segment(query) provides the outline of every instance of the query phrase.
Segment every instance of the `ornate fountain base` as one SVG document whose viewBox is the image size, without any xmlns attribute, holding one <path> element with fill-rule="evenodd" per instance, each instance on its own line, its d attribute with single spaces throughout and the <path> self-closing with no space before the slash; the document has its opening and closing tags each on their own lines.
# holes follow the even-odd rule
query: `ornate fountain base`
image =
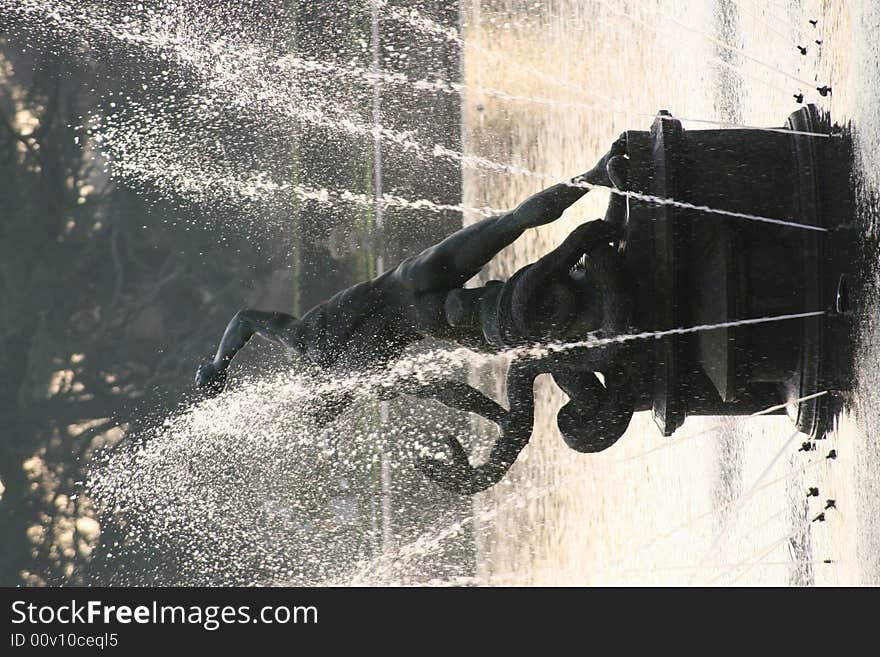
<svg viewBox="0 0 880 657">
<path fill-rule="evenodd" d="M 840 392 L 847 388 L 851 325 L 846 286 L 853 261 L 849 231 L 853 213 L 850 142 L 841 135 L 821 137 L 801 133 L 831 134 L 830 121 L 810 105 L 789 116 L 783 130 L 685 130 L 668 112 L 660 112 L 650 131 L 627 132 L 630 165 L 626 211 L 621 251 L 636 287 L 637 328 L 652 331 L 822 311 L 822 316 L 727 327 L 663 337 L 642 357 L 646 383 L 638 395 L 652 408 L 655 421 L 664 435 L 671 435 L 689 415 L 748 415 L 778 404 L 773 413 L 789 413 L 800 431 L 819 437 L 831 427 Z M 647 195 L 725 212 L 655 202 Z"/>
</svg>

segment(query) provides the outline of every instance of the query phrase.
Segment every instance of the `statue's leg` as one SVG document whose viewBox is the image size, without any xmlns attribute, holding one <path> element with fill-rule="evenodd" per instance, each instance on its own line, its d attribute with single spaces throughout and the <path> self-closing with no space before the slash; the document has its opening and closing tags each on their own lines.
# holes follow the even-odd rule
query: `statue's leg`
<svg viewBox="0 0 880 657">
<path fill-rule="evenodd" d="M 608 160 L 625 151 L 625 142 L 621 137 L 604 157 L 589 171 L 565 183 L 559 183 L 531 196 L 513 210 L 502 215 L 488 218 L 459 230 L 416 256 L 407 259 L 398 266 L 396 274 L 418 293 L 459 287 L 479 272 L 496 254 L 519 238 L 525 230 L 549 223 L 559 218 L 567 208 L 590 191 L 587 186 L 577 186 L 581 183 L 604 185 L 610 184 L 607 168 Z"/>
<path fill-rule="evenodd" d="M 567 278 L 570 271 L 585 255 L 589 256 L 594 250 L 603 244 L 607 245 L 617 238 L 618 231 L 609 223 L 599 220 L 595 220 L 580 225 L 568 235 L 561 245 L 541 258 L 527 269 L 520 272 L 510 300 L 509 310 L 515 330 L 520 336 L 535 339 L 547 338 L 551 335 L 549 327 L 553 325 L 541 323 L 552 310 L 548 311 L 546 306 L 541 307 L 547 300 L 547 291 L 553 283 Z M 597 290 L 597 294 L 601 294 L 602 290 Z"/>
<path fill-rule="evenodd" d="M 398 275 L 409 283 L 417 293 L 460 287 L 479 272 L 496 254 L 519 238 L 526 229 L 554 221 L 561 216 L 562 211 L 586 192 L 586 188 L 574 188 L 576 193 L 571 193 L 562 185 L 556 185 L 529 198 L 514 210 L 503 215 L 488 218 L 457 231 L 436 245 L 405 261 L 398 267 Z M 566 196 L 572 200 L 564 204 L 559 200 Z"/>
<path fill-rule="evenodd" d="M 213 360 L 200 366 L 196 376 L 197 386 L 215 394 L 221 392 L 225 384 L 225 372 L 233 358 L 254 334 L 288 347 L 295 347 L 293 329 L 298 321 L 295 317 L 283 313 L 252 310 L 240 310 L 230 321 L 223 335 Z"/>
</svg>

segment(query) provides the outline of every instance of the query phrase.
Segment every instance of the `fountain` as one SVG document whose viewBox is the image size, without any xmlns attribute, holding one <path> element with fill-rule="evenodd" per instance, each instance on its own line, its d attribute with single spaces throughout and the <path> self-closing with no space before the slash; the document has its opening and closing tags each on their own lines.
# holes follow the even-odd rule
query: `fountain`
<svg viewBox="0 0 880 657">
<path fill-rule="evenodd" d="M 636 326 L 649 330 L 727 323 L 741 319 L 825 310 L 824 315 L 791 321 L 728 327 L 663 337 L 642 353 L 644 382 L 638 391 L 639 408 L 650 409 L 662 435 L 669 436 L 691 415 L 749 415 L 776 402 L 785 405 L 798 430 L 817 438 L 829 431 L 840 395 L 823 395 L 796 402 L 823 390 L 843 391 L 847 388 L 851 319 L 847 286 L 852 260 L 846 237 L 853 211 L 848 140 L 831 133 L 830 119 L 810 104 L 789 116 L 784 127 L 792 132 L 756 130 L 686 130 L 667 112 L 661 110 L 649 131 L 627 131 L 630 170 L 627 201 L 620 217 L 626 235 L 619 249 L 635 285 Z M 728 209 L 728 213 L 691 209 L 687 204 Z M 679 201 L 675 204 L 657 204 L 650 196 Z M 749 215 L 766 220 L 742 220 Z"/>
<path fill-rule="evenodd" d="M 447 319 L 453 324 L 479 324 L 488 345 L 514 348 L 537 338 L 566 340 L 559 327 L 569 325 L 559 289 L 568 290 L 568 305 L 599 306 L 588 311 L 601 318 L 598 339 L 539 356 L 530 366 L 514 362 L 507 375 L 511 419 L 495 420 L 503 430 L 488 462 L 473 469 L 458 441 L 451 440 L 452 463 L 440 464 L 431 459 L 420 464 L 424 473 L 447 490 L 471 494 L 494 484 L 505 474 L 532 433 L 532 379 L 539 373 L 550 373 L 571 399 L 557 414 L 558 427 L 568 445 L 579 452 L 598 452 L 612 445 L 625 432 L 634 411 L 650 410 L 663 436 L 671 436 L 690 415 L 746 415 L 788 412 L 798 431 L 820 440 L 831 428 L 851 377 L 851 316 L 848 285 L 853 258 L 847 257 L 853 202 L 849 179 L 850 145 L 811 104 L 789 116 L 784 129 L 711 130 L 687 131 L 667 111 L 660 111 L 650 130 L 626 132 L 627 175 L 611 174 L 616 186 L 603 224 L 617 246 L 617 252 L 581 236 L 599 227 L 588 223 L 575 230 L 559 248 L 502 282 L 458 294 L 452 315 L 447 302 Z M 591 291 L 581 297 L 569 267 L 580 254 Z M 459 308 L 465 295 L 472 297 L 466 314 Z M 602 373 L 602 386 L 596 383 L 595 372 Z"/>
</svg>

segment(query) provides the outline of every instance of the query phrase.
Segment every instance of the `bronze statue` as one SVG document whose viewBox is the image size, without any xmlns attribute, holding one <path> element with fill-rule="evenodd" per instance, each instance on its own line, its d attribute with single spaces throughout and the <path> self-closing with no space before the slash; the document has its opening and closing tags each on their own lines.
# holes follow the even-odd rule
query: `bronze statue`
<svg viewBox="0 0 880 657">
<path fill-rule="evenodd" d="M 377 369 L 400 357 L 407 346 L 429 336 L 477 349 L 495 349 L 541 341 L 577 341 L 594 332 L 605 336 L 627 329 L 630 312 L 626 278 L 612 244 L 619 238 L 620 227 L 607 219 L 583 223 L 555 250 L 518 272 L 505 283 L 494 281 L 480 288 L 463 288 L 497 253 L 520 237 L 525 230 L 552 222 L 589 190 L 578 183 L 620 187 L 626 175 L 625 139 L 622 135 L 592 169 L 566 183 L 559 183 L 532 196 L 510 212 L 467 226 L 380 276 L 345 289 L 307 312 L 301 319 L 283 313 L 252 310 L 240 310 L 229 323 L 213 360 L 199 366 L 195 384 L 209 394 L 218 394 L 225 386 L 226 370 L 235 355 L 254 334 L 280 344 L 322 370 L 347 372 Z M 466 495 L 485 489 L 500 480 L 530 438 L 533 422 L 533 377 L 549 371 L 571 399 L 559 412 L 558 425 L 568 445 L 579 451 L 597 451 L 613 444 L 626 428 L 633 411 L 619 348 L 608 347 L 594 350 L 578 350 L 535 361 L 514 362 L 507 375 L 509 411 L 467 384 L 451 381 L 426 384 L 406 380 L 392 391 L 435 399 L 451 407 L 476 413 L 498 424 L 502 432 L 486 465 L 472 467 L 460 443 L 451 437 L 452 461 L 419 460 L 419 469 L 443 487 Z M 330 420 L 352 401 L 350 393 L 325 405 L 323 420 Z M 604 386 L 593 372 L 603 373 Z"/>
</svg>

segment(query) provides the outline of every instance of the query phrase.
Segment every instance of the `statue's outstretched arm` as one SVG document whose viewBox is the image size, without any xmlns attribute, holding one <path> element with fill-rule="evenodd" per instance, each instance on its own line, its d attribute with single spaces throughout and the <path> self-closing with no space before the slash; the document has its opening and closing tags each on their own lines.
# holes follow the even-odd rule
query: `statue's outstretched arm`
<svg viewBox="0 0 880 657">
<path fill-rule="evenodd" d="M 210 394 L 219 394 L 225 386 L 226 371 L 232 359 L 254 334 L 288 347 L 293 347 L 294 334 L 292 330 L 298 321 L 295 317 L 283 313 L 252 310 L 240 310 L 230 321 L 223 335 L 213 360 L 200 366 L 196 375 L 196 385 Z"/>
</svg>

